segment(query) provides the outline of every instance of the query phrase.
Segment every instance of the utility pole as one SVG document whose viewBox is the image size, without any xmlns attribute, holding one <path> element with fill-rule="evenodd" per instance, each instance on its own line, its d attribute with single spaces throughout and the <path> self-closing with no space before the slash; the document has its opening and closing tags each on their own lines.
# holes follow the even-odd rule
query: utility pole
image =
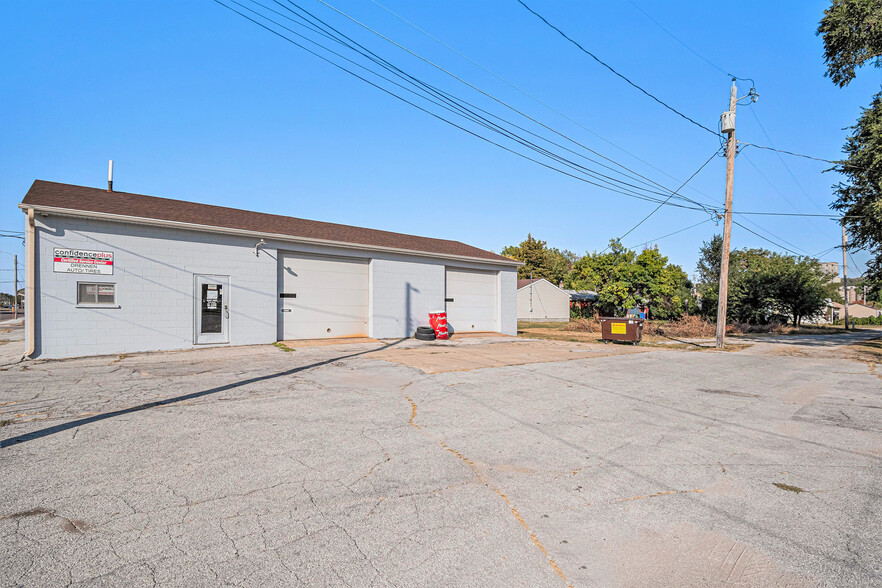
<svg viewBox="0 0 882 588">
<path fill-rule="evenodd" d="M 17 273 L 18 271 L 17 254 L 14 257 L 14 280 L 13 303 L 13 309 L 14 319 L 17 319 L 18 305 L 18 300 L 17 296 L 18 288 L 18 278 Z"/>
<path fill-rule="evenodd" d="M 843 269 L 843 283 L 844 305 L 844 314 L 845 328 L 847 331 L 849 327 L 848 298 L 848 285 L 847 268 L 846 245 L 847 242 L 846 237 L 845 224 L 843 220 L 842 227 L 842 247 Z"/>
<path fill-rule="evenodd" d="M 727 314 L 728 278 L 731 235 L 733 190 L 734 176 L 734 161 L 736 153 L 735 126 L 735 115 L 737 99 L 737 87 L 733 78 L 730 95 L 729 111 L 723 114 L 721 130 L 728 133 L 726 152 L 727 163 L 726 168 L 726 184 L 723 238 L 716 331 L 716 348 L 724 348 Z"/>
</svg>

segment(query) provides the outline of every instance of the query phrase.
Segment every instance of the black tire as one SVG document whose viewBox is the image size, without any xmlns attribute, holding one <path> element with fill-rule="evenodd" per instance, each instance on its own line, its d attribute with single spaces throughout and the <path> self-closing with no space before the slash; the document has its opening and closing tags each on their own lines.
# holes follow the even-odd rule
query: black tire
<svg viewBox="0 0 882 588">
<path fill-rule="evenodd" d="M 414 339 L 425 341 L 435 341 L 435 336 L 433 331 L 431 334 L 426 334 L 418 332 L 414 335 Z"/>
<path fill-rule="evenodd" d="M 431 327 L 421 326 L 416 328 L 416 333 L 421 334 L 427 335 L 430 334 L 434 335 L 434 331 Z"/>
</svg>

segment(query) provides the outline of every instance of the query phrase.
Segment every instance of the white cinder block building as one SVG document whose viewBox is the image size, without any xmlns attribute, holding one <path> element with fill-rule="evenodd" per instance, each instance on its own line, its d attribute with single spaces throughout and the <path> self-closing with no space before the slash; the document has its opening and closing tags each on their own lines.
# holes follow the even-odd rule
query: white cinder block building
<svg viewBox="0 0 882 588">
<path fill-rule="evenodd" d="M 428 312 L 445 308 L 454 332 L 496 332 L 515 335 L 517 314 L 516 273 L 519 262 L 457 242 L 37 180 L 19 206 L 26 214 L 26 270 L 27 346 L 30 357 L 53 358 L 187 348 L 206 345 L 244 345 L 296 339 L 353 337 L 396 338 L 412 336 L 417 326 L 428 324 Z"/>
</svg>

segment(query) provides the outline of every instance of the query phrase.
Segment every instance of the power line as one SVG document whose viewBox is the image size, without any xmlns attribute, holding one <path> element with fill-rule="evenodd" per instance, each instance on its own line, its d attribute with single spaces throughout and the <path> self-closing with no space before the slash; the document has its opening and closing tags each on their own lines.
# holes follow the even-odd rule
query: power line
<svg viewBox="0 0 882 588">
<path fill-rule="evenodd" d="M 663 239 L 683 232 L 703 224 L 711 221 L 713 219 L 704 219 L 704 220 L 668 234 L 644 242 L 637 245 L 638 247 L 652 243 Z"/>
<path fill-rule="evenodd" d="M 527 91 L 498 74 L 450 45 L 431 33 L 382 4 L 376 0 L 370 1 L 397 18 L 473 64 L 547 109 L 622 152 L 645 165 L 675 181 L 680 181 L 665 171 L 655 166 L 599 134 Z M 691 189 L 706 197 L 710 197 L 696 188 L 690 186 Z M 606 158 L 597 152 L 598 156 Z"/>
<path fill-rule="evenodd" d="M 746 153 L 743 155 L 751 166 L 753 167 L 760 176 L 772 189 L 776 193 L 795 211 L 800 211 L 798 209 L 775 185 L 759 168 Z M 819 234 L 823 234 L 823 231 L 811 220 L 811 224 Z"/>
<path fill-rule="evenodd" d="M 859 169 L 864 169 L 861 167 L 850 164 L 840 161 L 831 160 L 803 154 L 767 146 L 758 145 L 753 143 L 743 142 L 739 141 L 739 144 L 746 147 L 754 147 L 760 149 L 772 151 L 789 155 L 832 164 Z"/>
<path fill-rule="evenodd" d="M 749 157 L 747 154 L 742 154 L 747 161 L 756 171 L 760 176 L 772 189 L 775 192 L 792 208 L 798 211 L 798 209 L 771 181 L 759 168 Z"/>
<path fill-rule="evenodd" d="M 808 251 L 786 240 L 779 235 L 776 234 L 761 226 L 748 218 L 744 218 L 744 220 L 765 233 L 771 237 L 776 239 L 802 252 L 807 255 L 811 255 Z"/>
<path fill-rule="evenodd" d="M 856 269 L 857 269 L 857 265 L 864 265 L 866 271 L 866 265 L 864 264 L 858 264 L 858 263 L 854 258 L 851 252 L 847 251 L 848 256 L 851 260 Z M 862 272 L 861 275 L 862 277 L 865 272 Z"/>
<path fill-rule="evenodd" d="M 797 178 L 782 156 L 780 151 L 776 150 L 775 153 L 781 163 L 787 171 L 791 178 L 808 200 L 820 208 L 822 208 L 808 193 Z M 770 145 L 774 148 L 774 144 L 764 126 L 753 108 L 750 111 Z"/>
<path fill-rule="evenodd" d="M 627 83 L 667 109 L 693 124 L 717 137 L 717 132 L 698 122 L 674 108 L 632 81 L 627 77 L 620 73 L 611 66 L 586 49 L 580 44 L 554 25 L 550 23 L 547 19 L 531 8 L 521 0 L 517 0 L 523 7 L 572 44 Z"/>
<path fill-rule="evenodd" d="M 433 97 L 429 98 L 386 77 L 294 31 L 235 0 L 227 0 L 254 14 L 356 66 L 404 90 L 468 120 L 486 128 L 573 169 L 576 169 L 600 181 L 608 181 L 663 196 L 668 190 L 656 182 L 649 181 L 662 187 L 666 192 L 658 192 L 634 185 L 579 165 L 529 141 L 479 115 L 474 111 L 479 111 L 531 135 L 621 175 L 628 176 L 622 172 L 546 138 L 503 118 L 499 117 L 464 100 L 458 98 L 408 74 L 351 39 L 312 14 L 293 4 L 321 24 L 314 25 L 299 14 L 275 1 L 304 22 L 298 21 L 254 0 L 250 0 L 255 4 L 298 25 L 336 42 L 368 59 L 398 77 L 423 91 L 428 91 Z M 317 27 L 323 26 L 335 33 L 330 33 Z M 444 105 L 435 98 L 443 100 Z M 628 193 L 634 192 L 625 188 Z"/>
<path fill-rule="evenodd" d="M 781 249 L 800 257 L 803 255 L 770 239 L 733 220 L 732 222 L 742 228 L 746 230 L 756 236 L 772 244 Z"/>
<path fill-rule="evenodd" d="M 502 105 L 577 145 L 613 163 L 637 177 L 645 180 L 663 189 L 664 193 L 657 192 L 625 183 L 630 187 L 660 195 L 668 194 L 670 190 L 662 185 L 593 150 L 518 110 L 477 87 L 415 53 L 327 3 L 320 0 L 319 1 L 355 23 L 396 46 L 408 52 L 450 76 L 489 97 Z M 476 106 L 426 84 L 404 72 L 353 40 L 321 19 L 290 0 L 287 2 L 320 24 L 316 26 L 323 26 L 358 46 L 368 53 L 357 51 L 383 67 L 392 67 L 397 75 L 402 74 L 426 87 L 443 94 L 445 99 L 449 98 L 465 104 L 494 118 L 570 152 L 620 174 L 625 175 L 621 172 L 567 148 L 555 142 L 540 136 L 512 122 L 492 114 Z M 571 168 L 575 166 L 593 173 L 597 173 L 552 154 L 544 149 L 540 152 L 547 156 L 554 158 Z M 514 138 L 506 131 L 508 137 L 518 141 L 523 145 L 535 149 L 535 144 L 526 144 L 518 138 Z M 678 194 L 678 198 L 696 204 L 700 207 L 705 208 L 702 204 Z M 613 178 L 600 174 L 603 178 L 610 179 L 616 182 L 623 183 Z M 352 49 L 351 45 L 335 38 L 339 42 Z M 305 18 L 294 13 L 290 8 L 284 7 L 300 18 Z M 498 132 L 497 125 L 490 129 Z M 485 126 L 481 121 L 474 121 Z"/>
<path fill-rule="evenodd" d="M 636 229 L 658 211 L 662 206 L 666 204 L 674 194 L 673 193 L 666 199 L 658 204 L 659 205 L 632 227 L 617 240 L 620 241 Z M 681 189 L 708 165 L 716 156 L 719 150 L 716 150 L 688 179 L 684 181 L 682 185 L 678 187 L 677 192 Z"/>
<path fill-rule="evenodd" d="M 642 8 L 631 0 L 629 0 L 629 3 L 662 30 L 685 48 L 714 69 L 724 74 L 730 78 L 736 78 L 741 80 L 750 79 L 748 78 L 739 78 L 719 67 L 679 38 L 650 15 Z"/>
<path fill-rule="evenodd" d="M 407 88 L 383 75 L 363 66 L 320 44 L 302 35 L 234 0 L 228 0 L 249 11 L 340 58 L 420 98 L 487 128 L 505 135 L 511 139 L 527 145 L 513 134 L 498 126 L 494 127 L 476 118 L 473 113 L 467 113 L 467 109 L 455 104 L 451 105 L 445 104 Z M 568 173 L 507 148 L 478 134 L 468 130 L 446 119 L 428 111 L 397 95 L 373 83 L 343 67 L 311 51 L 294 41 L 230 7 L 218 2 L 220 4 L 286 40 L 371 85 L 431 115 L 494 145 L 502 148 L 517 155 L 564 174 L 585 181 L 583 178 Z M 580 167 L 593 178 L 594 172 L 577 164 L 573 164 L 531 143 L 528 147 L 532 148 L 546 156 L 562 162 L 569 167 Z M 625 191 L 615 189 L 608 186 L 587 181 L 587 183 L 626 195 L 642 199 L 648 199 L 626 188 Z M 312 30 L 330 39 L 340 43 L 357 52 L 355 48 L 323 32 L 306 26 Z M 418 83 L 434 91 L 436 95 L 444 93 L 431 86 L 423 83 L 411 76 L 406 76 L 413 83 Z M 358 52 L 379 65 L 384 65 L 376 58 L 372 58 L 364 53 Z M 392 72 L 393 65 L 383 66 Z M 253 2 L 264 8 L 268 8 L 258 2 Z M 267 9 L 277 14 L 281 14 L 271 9 Z M 401 74 L 395 73 L 400 77 L 405 78 Z M 652 201 L 657 201 L 652 198 L 647 198 Z M 298 22 L 299 26 L 305 26 Z M 613 180 L 621 183 L 621 180 Z"/>
<path fill-rule="evenodd" d="M 376 84 L 353 72 L 345 67 L 305 47 L 299 43 L 287 37 L 283 34 L 279 32 L 227 5 L 215 0 L 219 4 L 257 25 L 269 31 L 287 41 L 319 58 L 365 82 L 383 91 L 424 112 L 474 136 L 521 157 L 548 168 L 559 172 L 584 182 L 628 196 L 636 197 L 641 199 L 659 202 L 660 199 L 633 192 L 633 191 L 625 189 L 625 191 L 616 189 L 606 185 L 599 184 L 575 175 L 540 161 L 508 148 L 479 134 L 465 128 L 437 114 L 423 108 L 383 87 Z M 596 173 L 588 169 L 568 161 L 543 148 L 539 148 L 534 144 L 528 142 L 526 143 L 520 138 L 497 125 L 496 128 L 488 127 L 497 132 L 501 131 L 509 138 L 540 152 L 544 155 L 552 158 L 570 167 L 576 166 L 581 168 L 589 173 Z M 247 9 L 251 12 L 258 15 L 262 18 L 302 38 L 305 38 L 297 33 L 266 16 L 261 14 L 242 5 L 234 0 L 232 2 Z M 436 89 L 432 86 L 426 84 L 411 76 L 404 74 L 413 81 L 410 83 L 419 83 L 426 87 L 435 90 L 440 94 L 442 98 L 446 99 L 452 103 L 455 98 L 448 94 Z M 400 75 L 404 73 L 399 69 L 378 57 L 373 54 L 376 58 L 372 58 L 364 53 L 360 52 L 359 53 L 371 59 L 376 63 L 383 65 L 389 70 L 390 67 L 402 73 L 395 75 Z M 669 205 L 692 209 L 699 209 L 706 210 L 706 206 L 678 194 L 679 198 L 686 200 L 697 205 L 698 208 L 670 203 Z M 308 39 L 312 43 L 331 53 L 340 57 L 351 63 L 355 63 L 350 60 L 331 50 L 320 44 Z M 331 27 L 316 17 L 304 10 L 293 2 L 288 2 L 293 6 L 312 16 L 319 22 L 325 25 L 331 30 L 335 31 L 337 30 Z M 470 120 L 486 127 L 486 119 L 483 121 L 477 120 L 472 116 L 459 112 L 459 116 L 465 116 Z M 371 73 L 388 81 L 391 81 L 384 76 L 373 71 L 374 70 L 366 69 Z M 450 110 L 447 106 L 438 103 L 436 100 L 428 100 L 434 104 Z M 334 40 L 343 44 L 356 51 L 353 47 L 340 40 L 335 38 Z M 454 105 L 461 110 L 467 110 L 459 104 Z M 304 18 L 292 11 L 291 12 L 300 18 Z M 256 2 L 254 3 L 260 6 L 266 8 L 265 6 Z M 399 83 L 391 82 L 399 87 L 401 87 Z M 279 13 L 270 9 L 275 15 Z M 644 187 L 639 189 L 647 191 Z M 364 69 L 360 64 L 355 64 Z M 500 118 L 494 115 L 490 115 L 496 118 Z M 348 38 L 341 33 L 341 36 Z M 283 7 L 290 11 L 288 7 Z M 377 62 L 377 59 L 382 60 Z M 427 99 L 427 98 L 421 96 L 422 98 Z M 508 123 L 514 126 L 513 123 Z M 309 29 L 314 31 L 316 29 Z M 328 36 L 326 33 L 324 36 Z M 668 191 L 664 193 L 670 193 Z M 655 194 L 661 194 L 657 192 Z"/>
<path fill-rule="evenodd" d="M 326 57 L 311 50 L 290 38 L 266 25 L 231 7 L 217 0 L 215 2 L 266 30 L 285 40 L 345 72 L 378 89 L 438 119 L 451 125 L 458 129 L 509 152 L 547 168 L 558 172 L 586 183 L 628 196 L 659 203 L 660 199 L 633 192 L 629 190 L 619 190 L 606 185 L 591 181 L 584 178 L 565 171 L 502 145 L 451 121 L 406 99 L 350 70 Z M 698 208 L 690 206 L 669 203 L 669 205 L 696 210 L 705 210 L 706 208 L 699 203 L 695 202 Z M 291 30 L 268 17 L 261 14 L 262 18 L 291 32 Z M 561 160 L 560 157 L 544 149 L 544 155 Z M 323 49 L 341 57 L 338 53 L 334 52 L 320 44 L 318 44 Z M 388 81 L 388 79 L 380 74 L 368 69 L 372 73 Z M 446 108 L 446 106 L 442 105 L 435 101 L 429 100 L 432 103 Z M 230 0 L 241 7 L 242 5 L 234 0 Z M 511 133 L 508 137 L 518 140 Z M 565 165 L 573 166 L 569 162 L 564 161 Z M 678 195 L 680 198 L 694 202 L 682 196 Z M 352 63 L 352 61 L 342 56 L 342 58 Z M 293 33 L 301 37 L 303 36 L 296 33 Z M 309 41 L 315 44 L 315 41 Z"/>
<path fill-rule="evenodd" d="M 419 59 L 431 66 L 492 100 L 578 146 L 606 159 L 625 169 L 630 173 L 663 188 L 667 194 L 670 190 L 629 168 L 602 155 L 568 136 L 561 133 L 531 116 L 499 99 L 419 54 L 413 51 L 323 0 L 317 1 L 366 30 Z M 291 0 L 286 0 L 289 4 L 348 39 L 353 41 L 302 7 Z M 704 205 L 678 194 L 679 197 L 691 202 L 705 209 Z"/>
<path fill-rule="evenodd" d="M 816 254 L 812 255 L 811 256 L 811 257 L 816 258 L 820 258 L 837 249 L 841 248 L 842 247 L 838 245 L 826 249 Z"/>
<path fill-rule="evenodd" d="M 758 211 L 733 211 L 732 214 L 747 215 L 773 216 L 796 217 L 809 217 L 826 218 L 839 220 L 845 218 L 866 218 L 865 215 L 839 215 L 835 214 L 797 213 L 774 212 Z"/>
<path fill-rule="evenodd" d="M 839 248 L 838 246 L 834 246 L 820 252 L 811 256 L 811 257 L 820 259 L 835 250 Z"/>
</svg>

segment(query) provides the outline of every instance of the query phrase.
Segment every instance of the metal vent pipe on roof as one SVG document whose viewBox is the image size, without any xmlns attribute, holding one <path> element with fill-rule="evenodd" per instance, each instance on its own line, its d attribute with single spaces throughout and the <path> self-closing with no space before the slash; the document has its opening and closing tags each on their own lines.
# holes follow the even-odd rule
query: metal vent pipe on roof
<svg viewBox="0 0 882 588">
<path fill-rule="evenodd" d="M 111 159 L 108 164 L 108 186 L 107 191 L 112 193 L 113 189 L 113 160 Z"/>
</svg>

